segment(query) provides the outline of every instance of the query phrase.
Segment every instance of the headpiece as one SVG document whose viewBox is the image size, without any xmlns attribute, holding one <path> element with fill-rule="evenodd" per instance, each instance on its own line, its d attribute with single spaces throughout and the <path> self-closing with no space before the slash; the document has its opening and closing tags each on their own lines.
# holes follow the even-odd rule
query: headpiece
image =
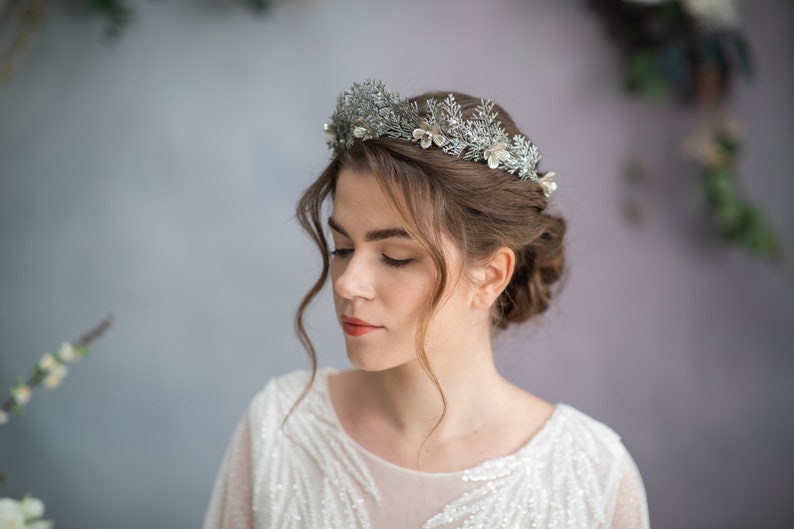
<svg viewBox="0 0 794 529">
<path fill-rule="evenodd" d="M 327 144 L 336 151 L 349 148 L 356 142 L 382 137 L 416 142 L 425 150 L 435 145 L 447 154 L 476 162 L 486 162 L 491 169 L 502 169 L 523 179 L 540 183 L 547 197 L 557 188 L 552 171 L 539 178 L 537 167 L 540 157 L 537 147 L 525 136 L 518 134 L 510 137 L 498 119 L 498 113 L 493 110 L 494 104 L 492 100 L 481 100 L 470 119 L 465 119 L 460 106 L 451 93 L 440 104 L 435 98 L 428 98 L 425 102 L 426 115 L 420 116 L 417 102 L 401 97 L 395 92 L 387 91 L 382 81 L 371 79 L 355 84 L 339 96 L 336 108 L 329 123 L 324 124 Z"/>
</svg>

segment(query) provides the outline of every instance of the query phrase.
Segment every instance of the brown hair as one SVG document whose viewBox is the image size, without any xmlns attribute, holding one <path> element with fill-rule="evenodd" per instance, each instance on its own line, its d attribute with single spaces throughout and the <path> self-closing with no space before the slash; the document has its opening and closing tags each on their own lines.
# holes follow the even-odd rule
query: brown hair
<svg viewBox="0 0 794 529">
<path fill-rule="evenodd" d="M 432 316 L 441 302 L 449 280 L 447 263 L 441 245 L 443 234 L 461 250 L 464 265 L 485 262 L 499 247 L 508 246 L 516 255 L 515 270 L 509 283 L 494 305 L 491 321 L 496 328 L 505 328 L 511 323 L 522 322 L 546 310 L 553 295 L 552 285 L 561 277 L 565 263 L 562 242 L 566 226 L 564 219 L 545 213 L 548 201 L 540 185 L 532 181 L 523 181 L 501 169 L 490 169 L 485 163 L 468 161 L 445 153 L 434 147 L 424 150 L 416 143 L 385 138 L 357 142 L 347 150 L 341 149 L 315 182 L 305 190 L 297 205 L 297 219 L 320 249 L 323 261 L 322 273 L 301 302 L 295 318 L 296 331 L 311 360 L 312 376 L 304 395 L 313 382 L 317 364 L 316 353 L 304 326 L 304 312 L 328 279 L 330 263 L 328 242 L 324 233 L 323 208 L 329 198 L 333 199 L 338 174 L 342 168 L 373 174 L 395 212 L 401 217 L 409 234 L 427 251 L 436 267 L 437 280 L 417 330 L 417 359 L 440 393 L 444 410 L 436 426 L 442 421 L 446 410 L 446 399 L 428 358 L 425 346 L 425 334 Z M 464 94 L 453 93 L 467 118 L 481 100 Z M 494 108 L 498 113 L 503 126 L 511 136 L 520 133 L 514 122 L 498 104 Z M 443 100 L 447 93 L 428 93 L 414 98 L 421 108 L 428 98 Z"/>
</svg>

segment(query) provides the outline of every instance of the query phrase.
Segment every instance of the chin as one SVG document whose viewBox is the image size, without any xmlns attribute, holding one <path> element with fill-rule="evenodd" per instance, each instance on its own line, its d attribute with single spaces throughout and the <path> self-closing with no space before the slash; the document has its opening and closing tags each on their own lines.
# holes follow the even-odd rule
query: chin
<svg viewBox="0 0 794 529">
<path fill-rule="evenodd" d="M 352 354 L 348 350 L 348 359 L 353 367 L 359 370 L 369 372 L 381 372 L 396 367 L 394 363 L 388 362 L 387 359 L 379 357 L 376 355 L 366 355 Z"/>
<path fill-rule="evenodd" d="M 360 344 L 352 345 L 347 343 L 347 356 L 352 366 L 357 369 L 369 372 L 380 372 L 395 368 L 417 360 L 415 355 L 408 357 L 401 355 L 396 355 L 392 352 L 380 349 L 367 347 L 361 347 Z"/>
</svg>

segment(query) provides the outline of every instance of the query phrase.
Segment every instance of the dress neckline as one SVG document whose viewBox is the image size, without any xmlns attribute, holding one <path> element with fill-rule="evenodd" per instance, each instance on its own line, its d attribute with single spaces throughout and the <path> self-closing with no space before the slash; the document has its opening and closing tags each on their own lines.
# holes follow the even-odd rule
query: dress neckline
<svg viewBox="0 0 794 529">
<path fill-rule="evenodd" d="M 359 444 L 344 428 L 331 399 L 328 381 L 329 376 L 338 372 L 334 369 L 328 366 L 322 369 L 315 381 L 315 390 L 328 410 L 328 416 L 334 428 L 338 429 L 343 439 L 357 451 L 368 459 L 379 465 L 404 473 L 429 478 L 438 478 L 461 477 L 465 474 L 472 473 L 485 467 L 528 456 L 541 441 L 548 435 L 553 425 L 557 423 L 567 406 L 562 403 L 556 403 L 552 412 L 538 431 L 516 450 L 508 454 L 483 461 L 471 467 L 455 471 L 441 472 L 431 472 L 413 469 L 401 466 L 391 462 L 373 453 Z"/>
</svg>

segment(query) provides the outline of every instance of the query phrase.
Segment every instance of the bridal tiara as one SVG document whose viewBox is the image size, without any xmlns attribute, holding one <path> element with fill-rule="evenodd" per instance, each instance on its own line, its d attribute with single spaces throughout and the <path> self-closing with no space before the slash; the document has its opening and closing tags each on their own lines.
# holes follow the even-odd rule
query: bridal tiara
<svg viewBox="0 0 794 529">
<path fill-rule="evenodd" d="M 502 169 L 523 179 L 539 182 L 548 198 L 558 187 L 553 180 L 555 173 L 547 172 L 541 178 L 536 169 L 541 156 L 536 146 L 525 136 L 518 134 L 510 137 L 499 120 L 493 101 L 483 99 L 474 111 L 470 119 L 465 119 L 461 108 L 451 93 L 441 102 L 429 97 L 425 102 L 425 116 L 420 115 L 418 104 L 393 92 L 388 91 L 381 80 L 368 79 L 362 83 L 355 83 L 338 97 L 337 106 L 329 122 L 324 125 L 327 144 L 336 152 L 349 148 L 356 142 L 382 137 L 413 142 L 425 150 L 434 146 L 447 154 L 475 162 L 485 162 L 492 169 Z"/>
</svg>

